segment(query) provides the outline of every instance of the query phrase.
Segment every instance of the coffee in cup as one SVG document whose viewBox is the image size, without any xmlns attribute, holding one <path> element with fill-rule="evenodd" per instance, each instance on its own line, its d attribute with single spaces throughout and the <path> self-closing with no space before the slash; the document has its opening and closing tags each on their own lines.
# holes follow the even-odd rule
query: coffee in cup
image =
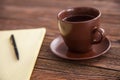
<svg viewBox="0 0 120 80">
<path fill-rule="evenodd" d="M 58 17 L 57 15 L 59 29 L 62 37 L 69 50 L 73 52 L 80 52 L 78 53 L 83 52 L 81 53 L 87 52 L 92 49 L 92 45 L 97 44 L 98 44 L 103 40 L 104 36 L 104 29 L 100 28 L 100 21 L 101 13 L 98 9 L 89 7 L 76 7 L 74 8 L 63 10 L 58 14 Z"/>
</svg>

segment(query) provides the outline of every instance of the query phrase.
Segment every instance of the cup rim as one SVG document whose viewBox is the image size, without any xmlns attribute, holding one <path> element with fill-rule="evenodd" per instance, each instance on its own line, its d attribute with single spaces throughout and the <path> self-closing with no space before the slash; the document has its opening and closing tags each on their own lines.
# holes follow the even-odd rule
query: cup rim
<svg viewBox="0 0 120 80">
<path fill-rule="evenodd" d="M 97 19 L 101 16 L 101 13 L 99 9 L 92 7 L 75 7 L 71 8 L 65 9 L 59 12 L 57 16 L 57 19 L 63 21 L 61 22 L 72 23 L 85 23 L 93 21 Z M 62 19 L 61 20 L 59 16 L 64 12 L 69 11 L 74 9 L 78 9 L 81 8 L 93 9 L 97 11 L 98 11 L 99 14 L 95 17 L 89 20 L 83 21 L 74 22 L 66 21 Z"/>
</svg>

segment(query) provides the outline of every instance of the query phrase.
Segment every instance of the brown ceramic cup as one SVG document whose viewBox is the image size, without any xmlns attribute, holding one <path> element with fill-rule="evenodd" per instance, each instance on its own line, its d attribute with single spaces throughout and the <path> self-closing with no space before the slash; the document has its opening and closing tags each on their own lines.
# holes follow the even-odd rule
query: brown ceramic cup
<svg viewBox="0 0 120 80">
<path fill-rule="evenodd" d="M 92 49 L 92 45 L 100 43 L 103 40 L 104 36 L 104 31 L 101 27 L 100 29 L 100 22 L 101 12 L 98 10 L 94 8 L 88 7 L 78 7 L 74 8 L 63 10 L 58 14 L 58 17 L 57 15 L 59 29 L 65 43 L 70 51 L 77 52 L 83 52 L 81 53 L 87 52 Z"/>
</svg>

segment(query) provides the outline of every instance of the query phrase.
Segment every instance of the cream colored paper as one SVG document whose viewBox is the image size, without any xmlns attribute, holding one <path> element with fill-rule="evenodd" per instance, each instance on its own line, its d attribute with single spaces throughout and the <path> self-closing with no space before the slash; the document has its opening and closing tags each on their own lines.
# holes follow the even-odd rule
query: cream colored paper
<svg viewBox="0 0 120 80">
<path fill-rule="evenodd" d="M 46 29 L 44 28 L 39 28 L 35 29 L 30 29 L 18 30 L 14 30 L 0 31 L 0 80 L 29 80 L 35 64 L 39 51 L 43 41 L 43 39 L 45 35 Z M 20 60 L 18 61 L 15 54 L 14 49 L 11 43 L 10 38 L 11 34 L 15 34 L 14 35 L 18 49 L 19 53 Z"/>
</svg>

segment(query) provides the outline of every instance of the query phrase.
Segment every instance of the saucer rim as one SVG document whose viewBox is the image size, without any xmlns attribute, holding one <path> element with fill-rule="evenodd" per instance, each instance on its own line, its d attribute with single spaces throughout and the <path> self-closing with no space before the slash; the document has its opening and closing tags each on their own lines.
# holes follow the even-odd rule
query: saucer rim
<svg viewBox="0 0 120 80">
<path fill-rule="evenodd" d="M 106 53 L 107 53 L 107 52 L 111 47 L 111 41 L 106 37 L 105 37 L 109 44 L 108 45 L 107 49 L 106 49 L 102 52 L 98 54 L 91 57 L 83 58 L 74 58 L 68 57 L 70 58 L 64 57 L 62 56 L 57 54 L 55 48 L 53 51 L 52 45 L 56 39 L 62 38 L 63 37 L 59 36 L 54 39 L 53 40 L 50 44 L 50 48 L 54 55 L 56 55 L 58 57 L 69 60 L 86 60 L 95 58 L 100 56 Z M 100 44 L 100 43 L 99 42 L 99 44 Z"/>
</svg>

